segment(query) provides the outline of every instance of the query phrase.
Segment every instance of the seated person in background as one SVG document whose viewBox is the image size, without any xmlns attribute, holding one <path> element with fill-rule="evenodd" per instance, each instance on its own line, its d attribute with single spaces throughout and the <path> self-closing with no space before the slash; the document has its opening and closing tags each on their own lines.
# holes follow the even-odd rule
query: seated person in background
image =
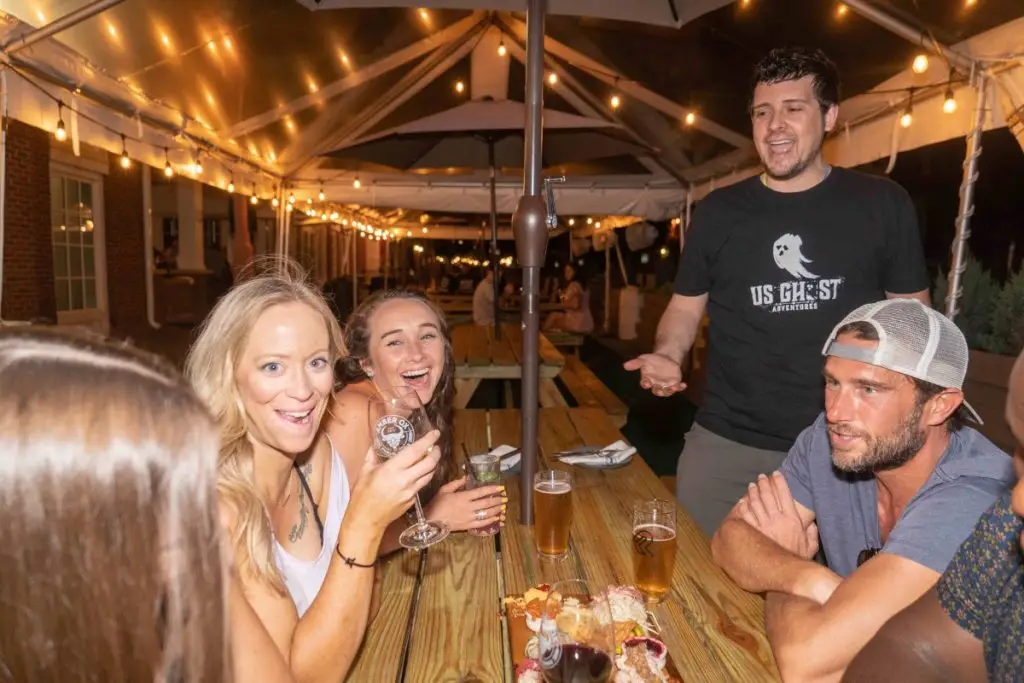
<svg viewBox="0 0 1024 683">
<path fill-rule="evenodd" d="M 982 517 L 973 533 L 960 548 L 937 585 L 912 605 L 889 621 L 852 662 L 843 681 L 853 683 L 903 683 L 908 681 L 931 683 L 987 680 L 1010 683 L 1024 681 L 1024 561 L 1020 552 L 1024 546 L 1024 479 L 1019 479 L 1013 491 L 1005 495 Z M 1006 420 L 1018 444 L 1014 459 L 1018 474 L 1024 474 L 1024 356 L 1022 352 L 1012 370 L 1006 407 Z"/>
<path fill-rule="evenodd" d="M 838 324 L 824 347 L 825 413 L 799 436 L 778 473 L 758 479 L 716 532 L 712 544 L 714 559 L 743 589 L 767 593 L 766 630 L 785 681 L 838 681 L 852 659 L 886 621 L 933 586 L 982 513 L 1011 486 L 1014 476 L 1011 459 L 976 431 L 960 424 L 964 414 L 976 418 L 961 391 L 969 352 L 963 334 L 947 317 L 913 299 L 892 299 L 859 307 Z M 819 536 L 828 568 L 815 563 Z"/>
<path fill-rule="evenodd" d="M 590 307 L 590 297 L 584 281 L 571 263 L 567 263 L 564 268 L 564 276 L 566 284 L 566 288 L 561 297 L 561 302 L 567 310 L 554 312 L 548 315 L 543 324 L 543 330 L 558 330 L 582 334 L 590 334 L 594 328 L 594 322 Z"/>
<path fill-rule="evenodd" d="M 476 287 L 473 296 L 472 309 L 473 307 L 473 320 L 476 325 L 493 325 L 495 321 L 494 310 L 494 278 L 493 271 L 488 268 L 483 279 Z"/>
<path fill-rule="evenodd" d="M 369 398 L 397 386 L 408 386 L 416 391 L 432 424 L 441 432 L 437 442 L 440 458 L 432 480 L 420 495 L 426 518 L 445 522 L 453 532 L 486 527 L 497 522 L 504 523 L 506 508 L 501 486 L 488 486 L 465 490 L 466 478 L 459 474 L 453 449 L 454 360 L 445 318 L 439 308 L 423 295 L 402 290 L 390 290 L 370 296 L 355 310 L 345 330 L 345 345 L 349 354 L 342 364 L 342 389 L 336 393 L 324 425 L 334 442 L 346 444 L 356 452 L 365 451 L 371 444 L 368 417 Z M 398 537 L 409 524 L 409 520 L 400 519 L 388 528 L 381 543 L 380 554 L 399 549 Z"/>
</svg>

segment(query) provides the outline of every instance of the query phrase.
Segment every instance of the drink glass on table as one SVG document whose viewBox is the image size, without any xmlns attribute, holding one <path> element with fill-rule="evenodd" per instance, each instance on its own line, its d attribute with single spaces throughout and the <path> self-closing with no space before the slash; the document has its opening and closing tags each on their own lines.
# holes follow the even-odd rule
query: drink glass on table
<svg viewBox="0 0 1024 683">
<path fill-rule="evenodd" d="M 396 455 L 403 449 L 428 434 L 434 427 L 426 413 L 416 391 L 408 387 L 382 387 L 377 386 L 380 395 L 369 399 L 368 418 L 373 450 L 380 460 L 387 460 Z M 405 530 L 399 538 L 399 544 L 408 549 L 422 550 L 445 539 L 451 531 L 443 521 L 426 521 L 418 493 L 414 499 L 417 522 Z"/>
<path fill-rule="evenodd" d="M 499 484 L 501 479 L 500 456 L 493 454 L 483 454 L 471 457 L 467 466 L 468 476 L 466 487 L 469 490 Z M 470 535 L 481 536 L 492 536 L 500 530 L 500 521 L 496 521 L 491 525 L 483 528 L 467 530 Z"/>
<path fill-rule="evenodd" d="M 674 503 L 660 500 L 650 500 L 634 504 L 633 512 L 632 553 L 636 587 L 652 603 L 661 602 L 670 590 L 677 546 L 676 537 L 676 508 Z"/>
<path fill-rule="evenodd" d="M 585 580 L 572 580 L 554 583 L 544 605 L 538 639 L 542 676 L 547 683 L 607 683 L 612 676 L 615 651 L 614 630 L 610 605 L 606 597 L 595 597 Z"/>
<path fill-rule="evenodd" d="M 535 542 L 538 553 L 543 557 L 549 559 L 562 559 L 568 554 L 570 531 L 572 516 L 572 496 L 573 480 L 570 472 L 557 470 L 545 470 L 535 474 L 533 495 L 534 501 Z"/>
</svg>

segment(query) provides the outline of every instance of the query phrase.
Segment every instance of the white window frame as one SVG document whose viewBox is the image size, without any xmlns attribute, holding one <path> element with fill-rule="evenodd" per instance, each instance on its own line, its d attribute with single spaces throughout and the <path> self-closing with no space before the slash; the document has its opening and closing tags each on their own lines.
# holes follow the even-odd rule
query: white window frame
<svg viewBox="0 0 1024 683">
<path fill-rule="evenodd" d="M 61 325 L 76 325 L 92 327 L 103 333 L 109 332 L 109 309 L 107 275 L 107 264 L 104 195 L 104 178 L 103 174 L 51 160 L 49 172 L 51 176 L 57 174 L 82 182 L 90 183 L 93 188 L 93 243 L 94 269 L 96 288 L 96 308 L 57 312 L 57 322 Z M 52 231 L 52 215 L 50 215 L 49 228 L 51 239 L 51 261 L 53 252 Z M 56 288 L 56 275 L 52 285 Z"/>
</svg>

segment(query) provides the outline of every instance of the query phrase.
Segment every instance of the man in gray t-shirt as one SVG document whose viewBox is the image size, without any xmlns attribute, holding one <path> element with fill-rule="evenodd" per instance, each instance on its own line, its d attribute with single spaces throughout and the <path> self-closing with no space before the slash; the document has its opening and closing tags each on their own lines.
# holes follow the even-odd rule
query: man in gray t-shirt
<svg viewBox="0 0 1024 683">
<path fill-rule="evenodd" d="M 781 672 L 785 680 L 838 680 L 854 656 L 889 618 L 931 589 L 982 513 L 1015 482 L 1012 460 L 979 433 L 961 424 L 965 418 L 980 421 L 961 393 L 968 360 L 967 344 L 957 326 L 938 312 L 912 300 L 894 299 L 859 307 L 837 326 L 824 346 L 825 412 L 799 436 L 779 471 L 755 481 L 712 538 L 713 558 L 739 585 L 752 592 L 767 592 L 766 627 Z M 826 566 L 813 561 L 819 549 L 819 535 Z"/>
</svg>

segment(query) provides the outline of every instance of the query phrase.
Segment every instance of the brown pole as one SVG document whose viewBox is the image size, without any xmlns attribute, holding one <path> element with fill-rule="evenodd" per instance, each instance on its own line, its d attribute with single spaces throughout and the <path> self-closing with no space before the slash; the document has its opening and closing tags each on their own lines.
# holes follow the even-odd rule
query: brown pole
<svg viewBox="0 0 1024 683">
<path fill-rule="evenodd" d="M 513 217 L 513 230 L 518 258 L 524 274 L 522 312 L 523 332 L 522 379 L 522 420 L 521 443 L 522 450 L 520 523 L 530 526 L 533 522 L 533 478 L 537 468 L 538 456 L 539 356 L 539 318 L 538 301 L 540 286 L 540 270 L 544 263 L 548 238 L 546 202 L 542 194 L 542 135 L 544 35 L 546 0 L 528 0 L 527 23 L 526 83 L 525 100 L 527 107 L 524 156 L 524 191 Z"/>
<path fill-rule="evenodd" d="M 496 171 L 495 142 L 493 137 L 488 137 L 488 155 L 490 171 L 491 241 L 491 265 L 493 273 L 493 297 L 494 327 L 495 337 L 500 339 L 501 333 L 501 318 L 499 270 L 498 235 L 497 202 L 496 193 Z"/>
</svg>

